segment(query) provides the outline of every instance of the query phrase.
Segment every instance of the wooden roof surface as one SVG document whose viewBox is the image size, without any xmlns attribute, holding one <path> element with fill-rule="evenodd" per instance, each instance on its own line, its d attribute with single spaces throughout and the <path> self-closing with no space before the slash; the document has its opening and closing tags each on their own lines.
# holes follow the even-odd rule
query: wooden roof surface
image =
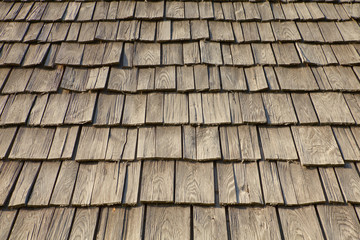
<svg viewBox="0 0 360 240">
<path fill-rule="evenodd" d="M 0 1 L 0 239 L 286 239 L 360 239 L 360 4 L 359 0 L 321 1 L 119 1 Z"/>
</svg>

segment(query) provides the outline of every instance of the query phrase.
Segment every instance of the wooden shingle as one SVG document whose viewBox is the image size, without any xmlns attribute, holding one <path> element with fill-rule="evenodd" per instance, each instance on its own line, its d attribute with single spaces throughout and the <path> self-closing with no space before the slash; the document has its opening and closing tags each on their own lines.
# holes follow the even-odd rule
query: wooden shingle
<svg viewBox="0 0 360 240">
<path fill-rule="evenodd" d="M 308 67 L 291 68 L 287 67 L 274 67 L 281 89 L 286 90 L 301 90 L 303 91 L 308 90 L 306 91 L 318 90 L 319 88 L 317 83 L 310 68 Z"/>
<path fill-rule="evenodd" d="M 22 124 L 26 122 L 32 106 L 35 100 L 35 96 L 30 94 L 22 94 L 18 95 L 10 95 L 10 96 L 7 100 L 6 104 L 1 114 L 0 123 L 0 125 L 19 124 L 23 123 Z"/>
<path fill-rule="evenodd" d="M 96 99 L 97 95 L 96 93 L 72 93 L 71 96 L 69 104 L 64 121 L 64 123 L 71 124 L 79 123 L 82 124 L 92 121 L 93 113 L 95 106 Z M 81 111 L 77 110 L 81 108 Z"/>
<path fill-rule="evenodd" d="M 281 94 L 263 93 L 262 95 L 267 115 L 268 121 L 271 124 L 286 124 L 297 123 L 297 120 L 294 108 L 289 94 Z"/>
</svg>

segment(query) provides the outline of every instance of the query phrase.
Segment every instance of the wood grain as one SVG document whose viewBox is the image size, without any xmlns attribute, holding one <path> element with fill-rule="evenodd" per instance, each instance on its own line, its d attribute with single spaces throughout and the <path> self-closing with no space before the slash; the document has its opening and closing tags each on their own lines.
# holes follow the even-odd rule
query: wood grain
<svg viewBox="0 0 360 240">
<path fill-rule="evenodd" d="M 220 143 L 218 128 L 216 127 L 197 127 L 196 130 L 196 146 L 197 160 L 212 160 L 219 159 L 221 158 Z"/>
<path fill-rule="evenodd" d="M 284 204 L 283 196 L 281 186 L 279 175 L 277 168 L 277 166 L 275 162 L 265 161 L 259 161 L 260 177 L 261 177 L 262 187 L 265 203 L 271 205 Z"/>
<path fill-rule="evenodd" d="M 70 123 L 79 123 L 83 124 L 84 123 L 91 122 L 92 120 L 93 113 L 95 106 L 96 98 L 97 94 L 95 93 L 73 93 L 71 96 L 68 108 L 66 114 L 64 122 L 65 123 L 69 124 Z M 77 110 L 81 108 L 81 111 Z"/>
<path fill-rule="evenodd" d="M 145 121 L 146 100 L 146 95 L 142 95 L 138 94 L 136 95 L 126 95 L 125 100 L 123 113 L 122 120 L 122 124 L 125 125 L 139 125 L 144 123 Z"/>
<path fill-rule="evenodd" d="M 228 94 L 226 93 L 205 93 L 203 94 L 202 95 L 202 101 L 203 113 L 204 123 L 207 124 L 218 124 L 231 123 L 230 111 Z"/>
<path fill-rule="evenodd" d="M 69 235 L 71 228 L 72 221 L 75 214 L 75 208 L 56 208 L 52 217 L 50 225 L 46 235 L 46 239 L 52 239 L 56 238 L 61 239 L 67 239 Z"/>
<path fill-rule="evenodd" d="M 266 123 L 267 121 L 266 114 L 265 116 L 265 111 L 261 94 L 257 93 L 247 94 L 249 93 L 239 93 L 239 98 L 242 116 L 244 123 Z"/>
<path fill-rule="evenodd" d="M 280 231 L 277 219 L 276 218 L 276 211 L 274 207 L 264 207 L 240 208 L 230 207 L 229 210 L 229 216 L 230 232 L 232 239 L 271 239 L 281 239 Z"/>
<path fill-rule="evenodd" d="M 73 193 L 72 200 L 72 204 L 74 205 L 78 205 L 83 206 L 90 205 L 90 203 L 95 177 L 97 164 L 91 163 L 89 164 L 80 164 L 76 180 L 75 188 Z"/>
<path fill-rule="evenodd" d="M 98 208 L 78 208 L 76 212 L 69 239 L 73 240 L 76 239 L 90 239 L 94 237 L 99 210 Z"/>
<path fill-rule="evenodd" d="M 181 127 L 173 126 L 171 127 L 156 127 L 156 145 L 155 147 L 156 151 L 156 155 L 155 153 L 156 158 L 167 159 L 180 159 L 182 156 L 182 148 L 181 143 L 182 145 L 181 136 Z"/>
<path fill-rule="evenodd" d="M 189 121 L 189 115 L 188 110 L 189 106 L 188 102 L 188 98 L 186 94 L 172 93 L 165 93 L 164 96 L 164 124 L 187 124 Z"/>
<path fill-rule="evenodd" d="M 221 144 L 222 156 L 224 160 L 239 160 L 240 158 L 240 147 L 239 142 L 238 131 L 237 127 L 233 126 L 229 127 L 221 127 L 219 128 Z"/>
<path fill-rule="evenodd" d="M 3 206 L 7 200 L 10 196 L 11 191 L 15 185 L 20 172 L 23 165 L 23 163 L 15 161 L 10 161 L 8 162 L 1 162 L 0 169 L 0 206 Z M 1 214 L 0 214 L 0 220 L 1 218 Z"/>
<path fill-rule="evenodd" d="M 220 69 L 222 88 L 224 90 L 234 91 L 239 90 L 245 90 L 247 89 L 245 76 L 244 71 L 242 68 L 231 67 L 225 66 L 221 66 Z"/>
<path fill-rule="evenodd" d="M 322 127 L 293 126 L 292 131 L 294 139 L 299 156 L 302 165 L 341 165 L 344 163 L 340 152 L 335 140 L 334 136 L 330 127 L 326 126 Z"/>
<path fill-rule="evenodd" d="M 360 178 L 357 172 L 356 167 L 353 163 L 346 162 L 344 167 L 336 167 L 335 170 L 341 189 L 346 202 L 353 203 L 359 203 L 360 189 Z"/>
<path fill-rule="evenodd" d="M 309 94 L 305 93 L 292 93 L 291 96 L 294 106 L 298 119 L 301 124 L 313 124 L 318 123 L 318 119 Z"/>
<path fill-rule="evenodd" d="M 174 202 L 174 189 L 175 169 L 175 165 L 174 161 L 144 161 L 141 184 L 140 202 Z"/>
<path fill-rule="evenodd" d="M 155 239 L 190 239 L 190 207 L 183 207 L 177 206 L 173 207 L 155 206 L 148 206 L 146 214 L 147 218 L 145 222 L 144 240 Z"/>
<path fill-rule="evenodd" d="M 182 203 L 205 204 L 215 204 L 215 199 L 214 176 L 213 163 L 210 162 L 206 163 L 198 163 L 181 161 L 177 161 L 176 163 L 175 200 L 176 203 Z"/>
<path fill-rule="evenodd" d="M 288 124 L 297 123 L 297 120 L 294 108 L 289 94 L 281 94 L 263 93 L 262 95 L 264 104 L 266 111 L 268 120 L 270 124 L 283 124 L 287 125 Z"/>
<path fill-rule="evenodd" d="M 75 159 L 78 160 L 101 160 L 105 159 L 106 150 L 109 136 L 109 128 L 98 128 L 86 126 L 82 128 L 80 137 Z"/>
<path fill-rule="evenodd" d="M 206 239 L 211 240 L 220 239 L 227 235 L 225 208 L 215 207 L 201 207 L 195 206 L 193 209 L 193 222 L 194 239 L 199 240 L 204 240 Z"/>
</svg>

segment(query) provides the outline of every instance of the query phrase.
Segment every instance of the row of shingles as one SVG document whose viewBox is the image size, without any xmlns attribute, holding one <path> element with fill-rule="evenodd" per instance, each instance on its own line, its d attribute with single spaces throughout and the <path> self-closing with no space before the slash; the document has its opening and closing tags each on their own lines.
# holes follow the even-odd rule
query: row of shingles
<svg viewBox="0 0 360 240">
<path fill-rule="evenodd" d="M 75 22 L 71 24 L 66 22 L 46 23 L 38 22 L 30 24 L 26 22 L 1 22 L 0 41 L 7 42 L 37 42 L 41 43 L 48 42 L 54 43 L 61 42 L 88 42 L 99 41 L 135 41 L 135 40 L 147 42 L 152 41 L 162 42 L 167 41 L 184 41 L 204 39 L 212 41 L 221 41 L 241 43 L 246 42 L 270 42 L 279 41 L 284 42 L 288 41 L 323 42 L 331 43 L 346 42 L 357 42 L 360 29 L 358 25 L 355 21 L 336 22 L 296 22 L 292 21 L 276 22 L 233 22 L 200 20 L 182 21 L 146 21 L 130 20 L 132 21 L 94 22 L 84 22 L 86 23 Z"/>
<path fill-rule="evenodd" d="M 115 1 L 111 2 L 95 2 L 79 3 L 81 2 L 49 3 L 44 2 L 36 3 L 3 3 L 3 7 L 0 15 L 0 19 L 5 21 L 14 20 L 41 21 L 70 21 L 75 20 L 80 21 L 126 19 L 132 18 L 141 19 L 161 19 L 164 17 L 170 19 L 200 19 L 233 20 L 259 20 L 266 21 L 275 19 L 278 20 L 317 20 L 321 19 L 338 20 L 347 20 L 353 17 L 358 18 L 356 10 L 358 4 L 307 3 L 291 3 L 285 4 L 264 2 L 260 3 L 240 2 L 199 2 L 189 2 L 167 1 L 154 2 L 130 1 L 126 1 L 118 2 Z"/>
<path fill-rule="evenodd" d="M 214 205 L 281 205 L 294 206 L 318 203 L 359 203 L 360 177 L 358 173 L 359 163 L 346 163 L 345 167 L 323 168 L 306 168 L 295 162 L 272 162 L 268 161 L 233 163 L 194 162 L 167 160 L 151 160 L 142 162 L 142 167 L 140 161 L 127 163 L 119 162 L 78 163 L 73 161 L 32 162 L 28 161 L 23 162 L 11 161 L 1 162 L 1 205 L 11 207 L 65 206 L 132 205 L 140 203 L 164 203 Z"/>
<path fill-rule="evenodd" d="M 83 124 L 92 123 L 98 126 L 141 126 L 149 124 L 166 125 L 182 125 L 187 124 L 196 125 L 259 124 L 280 125 L 313 124 L 351 125 L 359 123 L 359 116 L 360 102 L 358 94 L 346 94 L 331 92 L 301 93 L 194 93 L 185 94 L 181 93 L 118 94 L 104 93 L 70 93 L 65 92 L 59 93 L 38 95 L 30 94 L 4 95 L 0 96 L 0 125 L 26 124 L 30 126 L 57 126 L 63 124 Z"/>
<path fill-rule="evenodd" d="M 5 210 L 0 212 L 0 221 L 4 227 L 1 236 L 5 239 L 18 239 L 36 231 L 35 238 L 51 238 L 56 236 L 65 239 L 87 238 L 110 239 L 120 235 L 127 239 L 151 239 L 165 237 L 173 239 L 226 239 L 230 236 L 234 239 L 248 239 L 258 235 L 265 239 L 291 239 L 297 237 L 301 237 L 305 239 L 322 239 L 336 237 L 356 239 L 360 236 L 359 230 L 360 225 L 358 220 L 359 208 L 350 205 L 344 206 L 319 205 L 296 208 L 270 207 L 261 208 L 255 207 L 239 208 L 235 207 L 223 208 L 211 208 L 195 206 L 165 206 L 144 205 L 136 207 L 126 208 L 122 207 L 106 208 L 64 208 Z M 266 221 L 270 224 L 262 224 Z M 98 221 L 98 228 L 95 227 Z"/>
<path fill-rule="evenodd" d="M 167 66 L 174 65 L 176 66 L 206 64 L 215 65 L 238 66 L 271 65 L 289 66 L 290 65 L 299 65 L 303 63 L 315 66 L 332 65 L 355 65 L 360 63 L 359 45 L 352 44 L 320 45 L 301 43 L 287 43 L 283 44 L 275 43 L 230 44 L 199 41 L 201 42 L 177 43 L 129 43 L 117 42 L 93 44 L 63 43 L 59 46 L 58 44 L 26 44 L 18 43 L 0 45 L 2 53 L 0 60 L 0 66 L 30 67 L 42 65 L 45 67 L 53 67 L 56 65 L 64 65 L 90 67 L 97 67 L 107 65 L 119 65 L 124 68 L 136 66 L 137 67 L 151 67 L 163 65 Z M 31 74 L 32 69 L 23 69 Z M 50 71 L 41 70 L 45 73 Z"/>
<path fill-rule="evenodd" d="M 167 126 L 158 127 L 149 127 L 136 129 L 83 127 L 79 138 L 79 145 L 75 149 L 74 145 L 77 139 L 78 127 L 38 128 L 20 128 L 16 135 L 16 128 L 6 128 L 1 130 L 1 136 L 3 143 L 1 150 L 1 158 L 8 156 L 9 159 L 72 159 L 74 150 L 76 153 L 74 158 L 79 161 L 89 161 L 106 160 L 115 161 L 119 160 L 152 159 L 184 159 L 200 161 L 224 159 L 222 160 L 255 160 L 260 159 L 260 145 L 264 155 L 264 159 L 271 160 L 283 160 L 290 161 L 298 159 L 298 154 L 302 164 L 307 166 L 318 165 L 344 165 L 343 159 L 347 161 L 358 161 L 360 157 L 359 142 L 359 131 L 357 127 L 348 128 L 323 126 L 266 127 L 259 127 L 259 140 L 256 126 L 222 127 L 215 127 Z"/>
<path fill-rule="evenodd" d="M 195 65 L 193 66 L 170 66 L 146 68 L 129 68 L 106 67 L 91 68 L 65 67 L 59 66 L 55 69 L 35 68 L 1 68 L 0 88 L 3 94 L 24 93 L 28 92 L 37 93 L 46 93 L 57 92 L 59 88 L 77 92 L 84 92 L 90 90 L 100 90 L 107 89 L 113 92 L 132 93 L 150 91 L 200 92 L 205 91 L 248 91 L 253 92 L 267 90 L 276 91 L 280 90 L 287 91 L 342 91 L 355 92 L 360 89 L 359 79 L 360 73 L 359 67 L 330 66 L 318 67 L 279 67 L 263 66 L 247 67 L 219 66 Z M 284 55 L 287 47 L 281 47 Z"/>
</svg>

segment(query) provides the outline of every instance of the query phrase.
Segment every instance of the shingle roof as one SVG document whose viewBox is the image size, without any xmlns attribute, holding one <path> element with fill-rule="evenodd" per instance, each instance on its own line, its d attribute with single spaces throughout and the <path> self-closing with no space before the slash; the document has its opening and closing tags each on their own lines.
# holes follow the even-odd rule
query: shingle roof
<svg viewBox="0 0 360 240">
<path fill-rule="evenodd" d="M 0 239 L 298 239 L 360 239 L 360 2 L 356 0 L 324 1 L 149 1 L 0 1 Z"/>
</svg>

